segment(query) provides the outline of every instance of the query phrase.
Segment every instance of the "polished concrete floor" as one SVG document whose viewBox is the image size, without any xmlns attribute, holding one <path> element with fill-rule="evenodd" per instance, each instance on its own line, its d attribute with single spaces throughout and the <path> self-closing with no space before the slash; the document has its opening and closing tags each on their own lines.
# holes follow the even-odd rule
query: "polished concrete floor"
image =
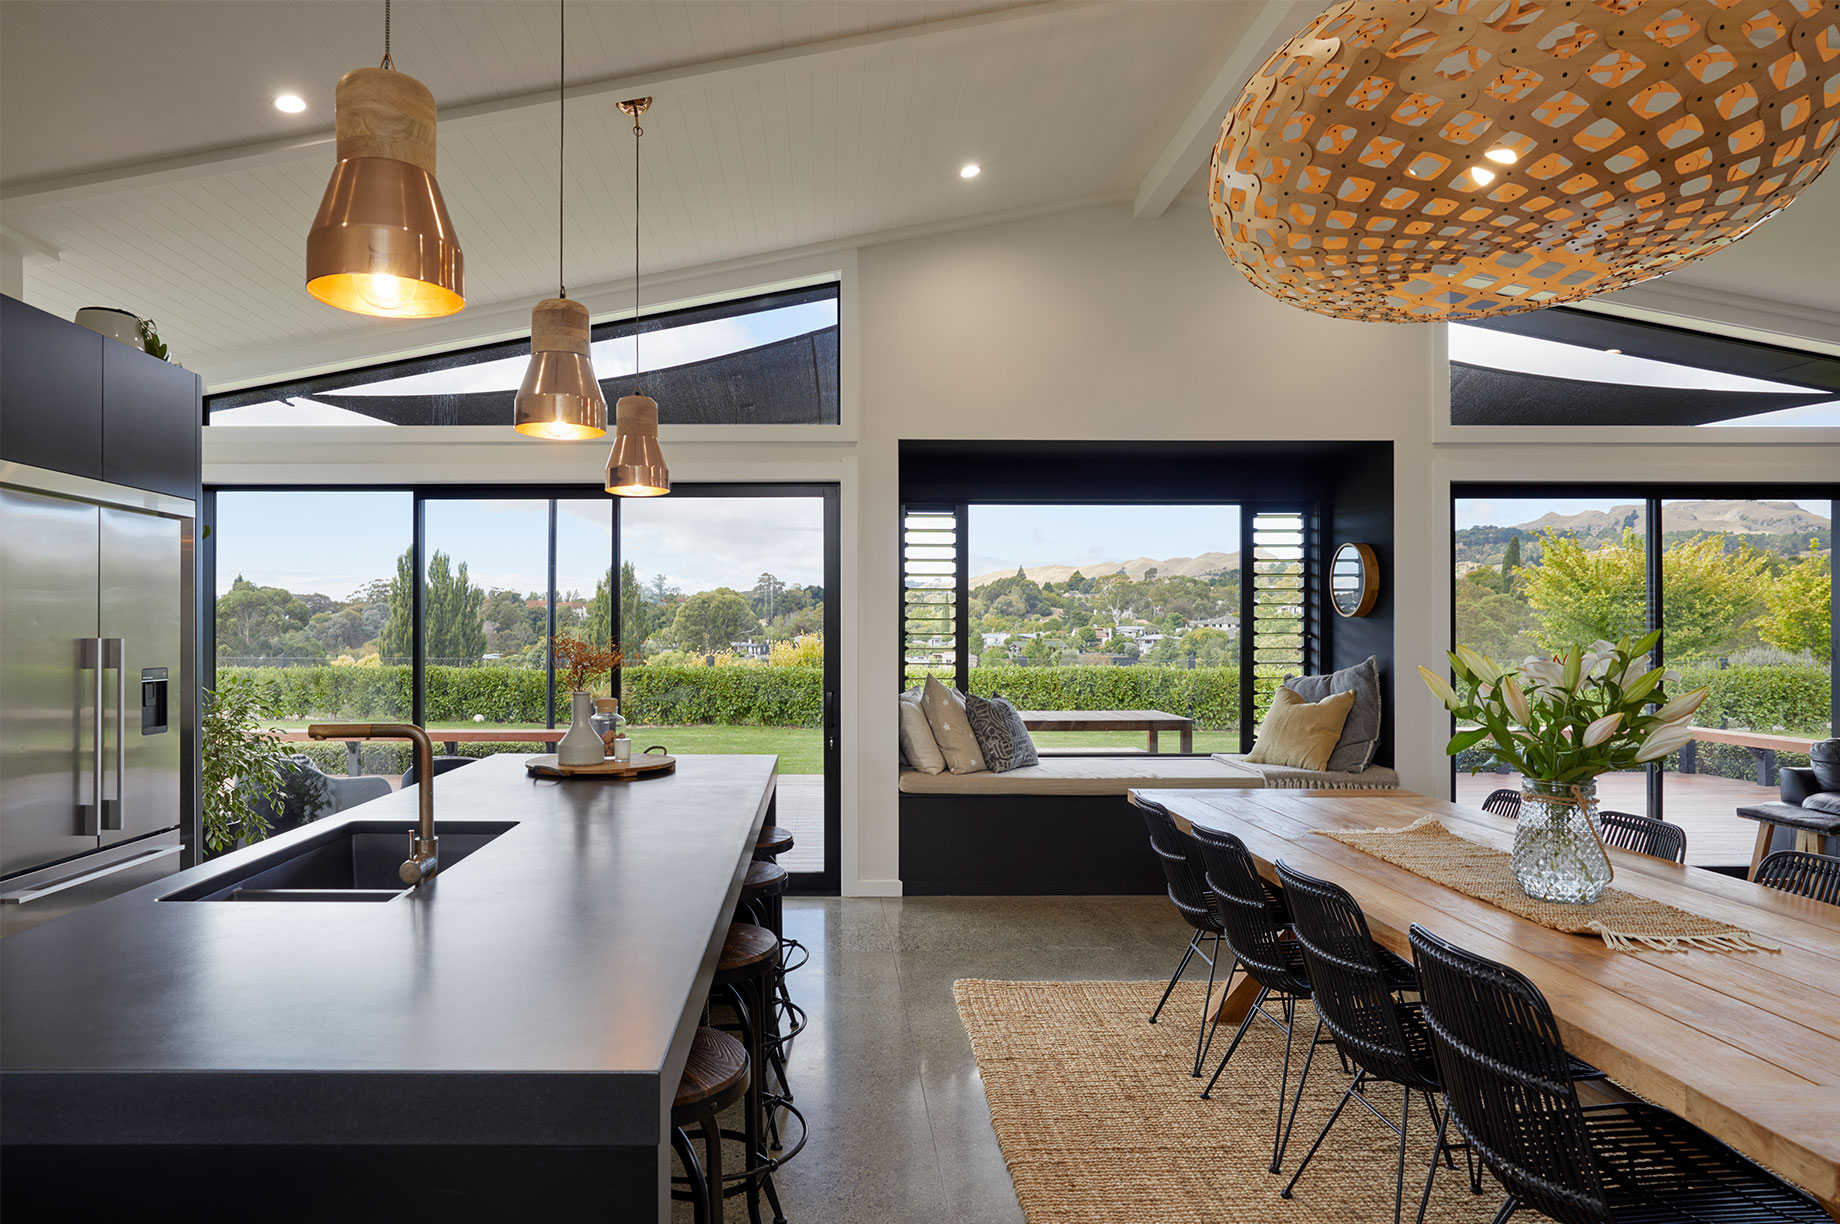
<svg viewBox="0 0 1840 1224">
<path fill-rule="evenodd" d="M 1159 897 L 799 899 L 786 902 L 785 929 L 812 949 L 811 961 L 789 979 L 795 1000 L 809 1009 L 809 1027 L 794 1046 L 789 1069 L 798 1104 L 811 1122 L 807 1148 L 777 1175 L 783 1206 L 792 1224 L 944 1220 L 965 1224 L 1023 1221 L 990 1121 L 981 1081 L 952 997 L 952 982 L 969 977 L 1015 980 L 1165 979 L 1190 934 L 1165 897 Z M 745 1204 L 729 1201 L 728 1219 L 747 1219 Z"/>
</svg>

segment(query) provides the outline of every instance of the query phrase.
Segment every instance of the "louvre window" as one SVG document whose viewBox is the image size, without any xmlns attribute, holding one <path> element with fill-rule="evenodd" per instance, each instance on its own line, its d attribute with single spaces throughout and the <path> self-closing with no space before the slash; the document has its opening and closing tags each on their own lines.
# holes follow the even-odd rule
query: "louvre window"
<svg viewBox="0 0 1840 1224">
<path fill-rule="evenodd" d="M 1256 512 L 1251 522 L 1252 550 L 1251 587 L 1253 624 L 1251 645 L 1254 674 L 1254 717 L 1262 717 L 1274 691 L 1286 674 L 1304 674 L 1306 658 L 1308 544 L 1305 518 L 1300 513 Z"/>
<path fill-rule="evenodd" d="M 903 649 L 903 687 L 911 687 L 933 673 L 952 683 L 958 663 L 962 571 L 961 516 L 956 507 L 909 507 L 903 513 L 902 583 Z"/>
</svg>

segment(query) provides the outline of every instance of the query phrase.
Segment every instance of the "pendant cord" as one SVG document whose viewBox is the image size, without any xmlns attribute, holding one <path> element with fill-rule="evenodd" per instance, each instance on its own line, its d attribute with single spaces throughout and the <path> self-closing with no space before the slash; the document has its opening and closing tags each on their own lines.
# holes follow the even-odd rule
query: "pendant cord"
<svg viewBox="0 0 1840 1224">
<path fill-rule="evenodd" d="M 380 64 L 381 68 L 393 70 L 394 66 L 391 54 L 391 0 L 385 0 L 385 41 L 384 54 Z"/>
<path fill-rule="evenodd" d="M 639 283 L 640 265 L 640 139 L 644 133 L 639 121 L 639 112 L 635 110 L 633 128 L 635 138 L 634 177 L 634 362 L 635 394 L 641 393 L 638 383 L 640 375 L 639 353 L 640 287 Z"/>
<path fill-rule="evenodd" d="M 558 146 L 558 298 L 567 298 L 564 271 L 564 256 L 566 241 L 565 217 L 566 173 L 565 167 L 566 121 L 565 92 L 566 72 L 566 0 L 559 0 L 559 68 L 558 91 L 559 127 Z"/>
</svg>

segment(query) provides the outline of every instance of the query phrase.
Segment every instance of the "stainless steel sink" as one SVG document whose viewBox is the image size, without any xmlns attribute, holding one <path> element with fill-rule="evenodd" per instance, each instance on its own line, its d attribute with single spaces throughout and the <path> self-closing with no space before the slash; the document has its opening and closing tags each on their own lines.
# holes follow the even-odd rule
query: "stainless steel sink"
<svg viewBox="0 0 1840 1224">
<path fill-rule="evenodd" d="M 388 901 L 410 890 L 399 879 L 399 870 L 416 828 L 408 821 L 354 821 L 266 855 L 246 860 L 160 899 L 164 901 L 366 902 Z M 440 869 L 435 879 L 509 829 L 517 822 L 436 822 Z"/>
</svg>

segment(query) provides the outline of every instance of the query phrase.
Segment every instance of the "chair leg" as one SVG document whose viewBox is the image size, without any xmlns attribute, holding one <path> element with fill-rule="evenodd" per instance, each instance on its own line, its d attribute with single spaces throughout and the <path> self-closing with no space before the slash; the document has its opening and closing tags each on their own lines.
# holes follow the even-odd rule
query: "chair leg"
<svg viewBox="0 0 1840 1224">
<path fill-rule="evenodd" d="M 1285 1097 L 1288 1084 L 1288 1074 L 1295 1028 L 1293 1007 L 1290 998 L 1286 996 L 1286 1044 L 1278 1092 L 1278 1113 L 1274 1136 L 1273 1158 L 1269 1170 L 1273 1174 L 1280 1172 L 1280 1158 L 1284 1134 Z"/>
<path fill-rule="evenodd" d="M 1208 1034 L 1209 1011 L 1213 1000 L 1212 992 L 1219 956 L 1220 938 L 1217 934 L 1213 939 L 1213 954 L 1209 961 L 1209 972 L 1207 986 L 1204 997 L 1198 1031 L 1195 1057 L 1191 1072 L 1192 1077 L 1199 1078 L 1202 1074 L 1205 1038 Z"/>
<path fill-rule="evenodd" d="M 1290 1199 L 1295 1186 L 1345 1108 L 1365 1079 L 1367 1074 L 1364 1070 L 1357 1073 L 1354 1080 L 1345 1091 L 1339 1102 L 1284 1189 L 1280 1193 L 1281 1198 Z M 1296 1114 L 1293 1106 L 1293 1119 Z"/>
<path fill-rule="evenodd" d="M 695 1224 L 708 1224 L 710 1213 L 709 1185 L 688 1134 L 682 1128 L 673 1128 L 671 1142 L 685 1168 Z"/>
<path fill-rule="evenodd" d="M 1175 971 L 1171 976 L 1161 999 L 1149 1018 L 1149 1024 L 1155 1024 L 1165 1003 L 1173 991 L 1174 987 L 1181 978 L 1196 950 L 1203 933 L 1199 930 L 1195 930 Z"/>
<path fill-rule="evenodd" d="M 1211 1092 L 1240 1043 L 1254 1017 L 1260 1013 L 1260 1008 L 1269 993 L 1269 988 L 1263 988 L 1242 1020 L 1230 1045 L 1201 1095 L 1202 1099 L 1210 1099 Z"/>
<path fill-rule="evenodd" d="M 1401 1121 L 1399 1131 L 1400 1139 L 1396 1171 L 1395 1214 L 1394 1224 L 1401 1224 L 1401 1216 L 1403 1196 L 1403 1181 L 1409 1125 L 1410 1102 L 1413 1095 L 1409 1088 L 1402 1092 L 1403 1099 Z M 1434 1149 L 1432 1160 L 1433 1172 L 1436 1165 L 1436 1153 Z"/>
<path fill-rule="evenodd" d="M 710 1114 L 704 1118 L 701 1125 L 706 1151 L 706 1178 L 710 1188 L 708 1221 L 712 1224 L 723 1224 L 724 1188 L 722 1169 L 722 1137 L 716 1115 Z"/>
<path fill-rule="evenodd" d="M 1288 1149 L 1288 1141 L 1297 1116 L 1301 1098 L 1311 1067 L 1315 1048 L 1320 1042 L 1323 1022 L 1320 1016 L 1309 1046 L 1298 1084 L 1292 1101 L 1290 1117 L 1285 1126 L 1284 1135 L 1278 1149 L 1272 1172 L 1278 1172 L 1284 1151 Z"/>
<path fill-rule="evenodd" d="M 1520 1205 L 1518 1201 L 1513 1195 L 1509 1195 L 1493 1218 L 1490 1224 L 1504 1224 L 1516 1212 Z"/>
<path fill-rule="evenodd" d="M 1434 1146 L 1415 1224 L 1423 1224 L 1438 1165 L 1440 1153 L 1448 1158 L 1448 1150 L 1445 1145 L 1446 1131 L 1449 1115 L 1448 1103 L 1441 1112 L 1433 1111 L 1437 1119 L 1436 1140 Z"/>
</svg>

